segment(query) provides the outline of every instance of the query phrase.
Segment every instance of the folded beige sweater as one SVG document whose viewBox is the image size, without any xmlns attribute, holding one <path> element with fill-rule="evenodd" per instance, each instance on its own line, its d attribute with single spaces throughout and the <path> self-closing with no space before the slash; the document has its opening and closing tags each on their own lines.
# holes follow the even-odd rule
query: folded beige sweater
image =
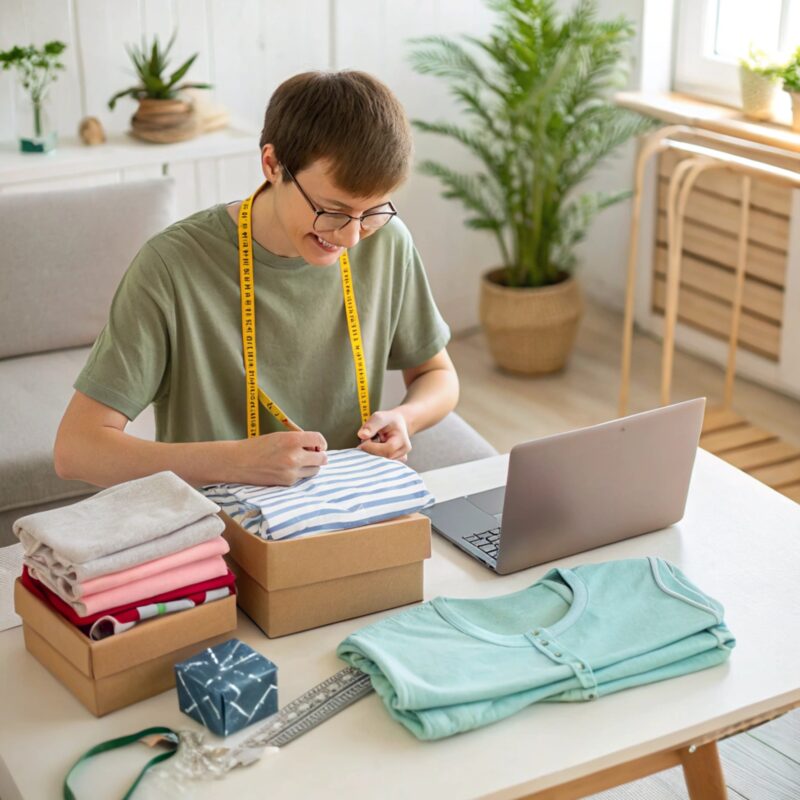
<svg viewBox="0 0 800 800">
<path fill-rule="evenodd" d="M 26 563 L 40 572 L 45 571 L 54 579 L 84 580 L 124 569 L 186 548 L 220 535 L 225 525 L 217 515 L 219 507 L 172 472 L 166 471 L 110 487 L 78 503 L 22 517 L 14 523 L 13 530 L 23 545 Z"/>
</svg>

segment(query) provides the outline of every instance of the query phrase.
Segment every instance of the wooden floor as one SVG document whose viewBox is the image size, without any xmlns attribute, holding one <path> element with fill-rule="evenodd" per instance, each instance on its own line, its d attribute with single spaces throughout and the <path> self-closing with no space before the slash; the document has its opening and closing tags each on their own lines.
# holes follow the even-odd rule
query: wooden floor
<svg viewBox="0 0 800 800">
<path fill-rule="evenodd" d="M 575 352 L 564 373 L 534 379 L 504 374 L 494 366 L 480 331 L 456 338 L 448 347 L 457 368 L 461 382 L 461 400 L 457 412 L 501 452 L 507 452 L 516 442 L 616 418 L 619 383 L 619 360 L 622 324 L 621 315 L 590 304 L 578 337 Z M 720 743 L 720 750 L 731 800 L 800 800 L 800 710 Z M 800 447 L 800 402 L 739 378 L 734 391 L 734 407 L 743 417 L 794 447 Z M 705 395 L 710 405 L 720 405 L 724 376 L 720 368 L 692 356 L 676 352 L 673 400 Z M 637 334 L 634 347 L 631 412 L 659 406 L 660 343 L 644 334 Z M 688 796 L 679 767 L 594 796 L 594 800 L 685 800 Z"/>
<path fill-rule="evenodd" d="M 482 334 L 478 332 L 456 338 L 448 347 L 461 379 L 461 400 L 457 412 L 503 453 L 521 441 L 611 419 L 617 416 L 622 318 L 616 313 L 590 304 L 581 326 L 573 356 L 566 370 L 556 375 L 534 378 L 521 377 L 501 372 L 493 365 Z M 774 433 L 787 443 L 800 447 L 800 401 L 769 390 L 743 379 L 737 379 L 734 391 L 734 408 L 752 423 Z M 721 368 L 679 351 L 676 355 L 672 397 L 675 401 L 705 395 L 709 406 L 719 405 L 722 399 L 723 373 Z M 637 332 L 634 344 L 630 412 L 659 406 L 660 342 Z"/>
</svg>

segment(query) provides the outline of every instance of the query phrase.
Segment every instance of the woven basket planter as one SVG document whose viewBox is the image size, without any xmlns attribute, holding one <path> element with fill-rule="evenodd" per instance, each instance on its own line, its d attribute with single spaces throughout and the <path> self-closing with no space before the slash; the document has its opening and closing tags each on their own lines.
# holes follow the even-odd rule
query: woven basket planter
<svg viewBox="0 0 800 800">
<path fill-rule="evenodd" d="M 496 268 L 482 277 L 480 299 L 480 317 L 493 358 L 500 367 L 511 372 L 532 375 L 556 372 L 564 367 L 570 355 L 583 311 L 583 299 L 578 285 L 572 276 L 555 285 L 537 288 L 509 288 L 498 283 L 504 271 Z"/>
<path fill-rule="evenodd" d="M 740 83 L 743 114 L 747 117 L 756 120 L 767 120 L 772 118 L 775 105 L 780 89 L 777 79 L 771 78 L 755 73 L 740 65 Z"/>
<path fill-rule="evenodd" d="M 144 98 L 139 101 L 139 107 L 131 119 L 131 134 L 137 138 L 154 143 L 172 143 L 192 139 L 201 132 L 200 126 L 192 104 L 184 100 L 176 99 L 156 99 Z"/>
</svg>

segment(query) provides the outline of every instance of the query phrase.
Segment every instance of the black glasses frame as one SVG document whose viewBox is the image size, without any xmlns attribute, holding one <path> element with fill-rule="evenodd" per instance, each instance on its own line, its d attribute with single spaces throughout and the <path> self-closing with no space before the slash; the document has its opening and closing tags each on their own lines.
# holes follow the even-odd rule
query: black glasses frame
<svg viewBox="0 0 800 800">
<path fill-rule="evenodd" d="M 297 180 L 285 165 L 280 165 L 298 189 L 310 207 L 314 211 L 315 217 L 313 225 L 314 230 L 317 230 L 317 223 L 322 215 L 334 215 L 343 217 L 347 217 L 347 221 L 337 228 L 330 228 L 323 232 L 340 231 L 356 220 L 362 230 L 378 230 L 389 222 L 398 213 L 391 201 L 387 201 L 390 211 L 377 211 L 367 212 L 359 217 L 355 217 L 342 211 L 331 211 L 319 208 L 315 204 L 304 190 Z M 370 229 L 364 227 L 364 219 L 371 216 L 385 216 L 388 215 L 389 219 L 377 228 Z"/>
</svg>

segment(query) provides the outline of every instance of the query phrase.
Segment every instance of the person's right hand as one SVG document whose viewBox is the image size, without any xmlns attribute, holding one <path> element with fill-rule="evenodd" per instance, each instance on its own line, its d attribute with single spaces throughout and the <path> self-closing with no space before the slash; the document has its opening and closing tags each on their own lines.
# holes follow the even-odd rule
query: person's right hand
<svg viewBox="0 0 800 800">
<path fill-rule="evenodd" d="M 229 482 L 245 483 L 262 486 L 271 486 L 275 485 L 290 486 L 300 479 L 316 475 L 322 465 L 327 464 L 327 444 L 322 434 L 315 432 L 303 431 L 301 432 L 277 432 L 235 442 L 234 461 L 230 470 L 232 478 Z"/>
</svg>

